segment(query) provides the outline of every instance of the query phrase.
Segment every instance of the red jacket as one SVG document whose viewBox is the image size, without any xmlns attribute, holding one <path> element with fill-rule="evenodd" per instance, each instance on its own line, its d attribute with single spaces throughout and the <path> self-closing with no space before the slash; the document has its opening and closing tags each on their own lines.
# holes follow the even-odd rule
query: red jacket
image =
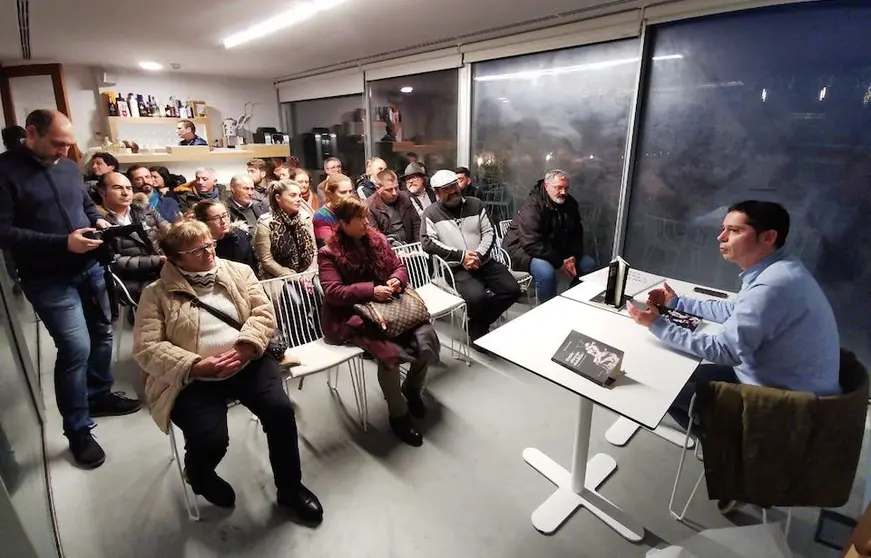
<svg viewBox="0 0 871 558">
<path fill-rule="evenodd" d="M 360 245 L 349 239 L 339 230 L 329 239 L 326 246 L 318 252 L 319 279 L 325 294 L 321 317 L 321 324 L 326 342 L 334 344 L 352 343 L 366 350 L 378 360 L 390 364 L 399 357 L 397 347 L 373 329 L 366 327 L 362 319 L 354 313 L 353 305 L 374 300 L 374 286 L 385 284 L 391 278 L 397 278 L 404 289 L 408 282 L 407 270 L 390 246 L 385 236 L 370 226 Z"/>
</svg>

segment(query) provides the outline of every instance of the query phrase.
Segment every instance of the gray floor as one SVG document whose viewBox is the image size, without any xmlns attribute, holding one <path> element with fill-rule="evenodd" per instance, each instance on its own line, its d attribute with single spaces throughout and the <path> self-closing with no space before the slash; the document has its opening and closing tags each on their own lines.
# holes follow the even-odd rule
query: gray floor
<svg viewBox="0 0 871 558">
<path fill-rule="evenodd" d="M 231 449 L 218 471 L 237 489 L 237 507 L 230 514 L 203 504 L 203 521 L 196 523 L 187 520 L 179 476 L 170 461 L 169 443 L 145 410 L 128 417 L 99 419 L 95 434 L 108 453 L 106 465 L 92 472 L 73 467 L 51 391 L 51 375 L 43 368 L 50 429 L 48 442 L 53 487 L 63 547 L 69 558 L 254 556 L 361 557 L 642 557 L 651 548 L 678 542 L 696 532 L 671 518 L 666 508 L 678 459 L 678 448 L 642 431 L 621 449 L 609 445 L 602 436 L 616 416 L 599 408 L 594 413 L 592 450 L 611 454 L 619 467 L 601 489 L 602 494 L 639 520 L 648 531 L 642 544 L 629 543 L 584 510 L 575 514 L 553 537 L 535 532 L 529 514 L 554 491 L 550 483 L 525 464 L 520 455 L 525 447 L 535 446 L 564 464 L 569 463 L 577 400 L 564 391 L 520 369 L 482 357 L 469 368 L 446 355 L 445 366 L 432 369 L 428 385 L 431 412 L 426 421 L 424 446 L 412 449 L 397 442 L 388 430 L 386 413 L 371 363 L 367 363 L 371 428 L 365 434 L 354 422 L 356 412 L 346 368 L 341 372 L 339 400 L 327 388 L 324 375 L 309 377 L 303 390 L 291 392 L 298 406 L 305 483 L 318 494 L 325 508 L 325 522 L 315 530 L 290 523 L 273 506 L 274 493 L 264 435 L 243 406 L 230 409 Z M 804 558 L 838 556 L 834 552 L 812 542 L 818 510 L 796 509 L 789 541 L 793 550 Z M 702 529 L 760 522 L 759 510 L 749 509 L 730 521 L 720 516 L 702 489 L 690 507 L 689 518 Z M 141 391 L 139 372 L 129 358 L 131 335 L 126 331 L 121 363 L 116 367 L 117 389 Z M 867 459 L 864 455 L 853 497 L 843 512 L 856 516 L 861 503 Z M 42 361 L 53 364 L 53 348 L 47 342 Z M 689 470 L 694 480 L 701 466 L 693 460 Z M 693 482 L 686 476 L 685 494 Z"/>
</svg>

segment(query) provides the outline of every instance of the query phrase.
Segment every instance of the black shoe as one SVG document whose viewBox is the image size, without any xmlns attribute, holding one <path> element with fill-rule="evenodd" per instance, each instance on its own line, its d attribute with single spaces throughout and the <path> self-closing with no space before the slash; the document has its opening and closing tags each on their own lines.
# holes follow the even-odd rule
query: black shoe
<svg viewBox="0 0 871 558">
<path fill-rule="evenodd" d="M 309 524 L 320 524 L 323 518 L 323 509 L 316 495 L 300 483 L 299 488 L 289 496 L 279 495 L 277 499 L 278 505 L 282 507 L 290 510 L 302 521 Z"/>
<path fill-rule="evenodd" d="M 91 433 L 90 428 L 85 428 L 72 433 L 68 436 L 70 450 L 77 464 L 86 469 L 94 469 L 102 465 L 105 461 L 105 452 L 96 441 Z"/>
<path fill-rule="evenodd" d="M 182 474 L 194 493 L 201 496 L 209 502 L 216 506 L 224 508 L 233 508 L 235 504 L 235 493 L 231 485 L 224 480 L 213 471 L 207 474 L 201 475 L 190 475 L 186 467 Z"/>
<path fill-rule="evenodd" d="M 408 413 L 400 417 L 392 418 L 389 420 L 391 428 L 396 436 L 401 439 L 404 443 L 414 447 L 420 447 L 423 442 L 421 432 L 414 426 Z"/>
<path fill-rule="evenodd" d="M 421 390 L 414 390 L 406 389 L 403 385 L 402 392 L 406 400 L 409 414 L 415 418 L 421 419 L 425 417 L 426 413 L 426 407 L 423 400 Z"/>
<path fill-rule="evenodd" d="M 139 400 L 127 398 L 121 392 L 115 393 L 108 393 L 99 399 L 90 404 L 90 417 L 120 416 L 135 413 L 143 406 Z"/>
</svg>

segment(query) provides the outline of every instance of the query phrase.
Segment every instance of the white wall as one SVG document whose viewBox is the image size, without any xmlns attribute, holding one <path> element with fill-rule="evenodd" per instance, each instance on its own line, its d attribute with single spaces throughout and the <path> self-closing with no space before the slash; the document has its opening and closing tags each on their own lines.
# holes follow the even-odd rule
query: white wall
<svg viewBox="0 0 871 558">
<path fill-rule="evenodd" d="M 163 72 L 152 73 L 129 70 L 109 71 L 107 77 L 115 86 L 99 89 L 97 85 L 103 74 L 98 68 L 80 65 L 63 65 L 72 121 L 76 129 L 77 143 L 83 152 L 99 146 L 108 130 L 104 109 L 101 105 L 100 91 L 107 89 L 125 94 L 132 92 L 137 94 L 154 95 L 165 105 L 171 95 L 183 100 L 202 100 L 207 103 L 210 120 L 209 139 L 220 137 L 222 120 L 226 117 L 237 118 L 243 114 L 245 102 L 255 102 L 252 118 L 247 128 L 253 133 L 259 127 L 274 127 L 280 129 L 279 111 L 275 88 L 271 80 L 256 80 Z M 245 159 L 213 164 L 220 181 L 226 183 L 234 173 L 245 173 Z M 168 165 L 171 171 L 193 179 L 197 163 Z M 154 129 L 156 141 L 172 133 L 175 126 L 168 124 L 155 128 L 149 124 L 149 130 Z M 132 132 L 123 126 L 119 128 L 119 135 Z"/>
</svg>

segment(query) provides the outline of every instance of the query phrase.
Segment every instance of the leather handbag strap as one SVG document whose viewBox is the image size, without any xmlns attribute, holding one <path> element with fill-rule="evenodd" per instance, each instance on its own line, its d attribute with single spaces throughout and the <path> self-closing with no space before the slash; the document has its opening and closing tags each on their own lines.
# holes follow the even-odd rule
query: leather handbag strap
<svg viewBox="0 0 871 558">
<path fill-rule="evenodd" d="M 205 310 L 228 325 L 236 329 L 241 331 L 242 327 L 242 324 L 224 312 L 204 302 L 196 296 L 186 292 L 181 291 L 178 293 L 190 300 L 194 306 Z"/>
</svg>

